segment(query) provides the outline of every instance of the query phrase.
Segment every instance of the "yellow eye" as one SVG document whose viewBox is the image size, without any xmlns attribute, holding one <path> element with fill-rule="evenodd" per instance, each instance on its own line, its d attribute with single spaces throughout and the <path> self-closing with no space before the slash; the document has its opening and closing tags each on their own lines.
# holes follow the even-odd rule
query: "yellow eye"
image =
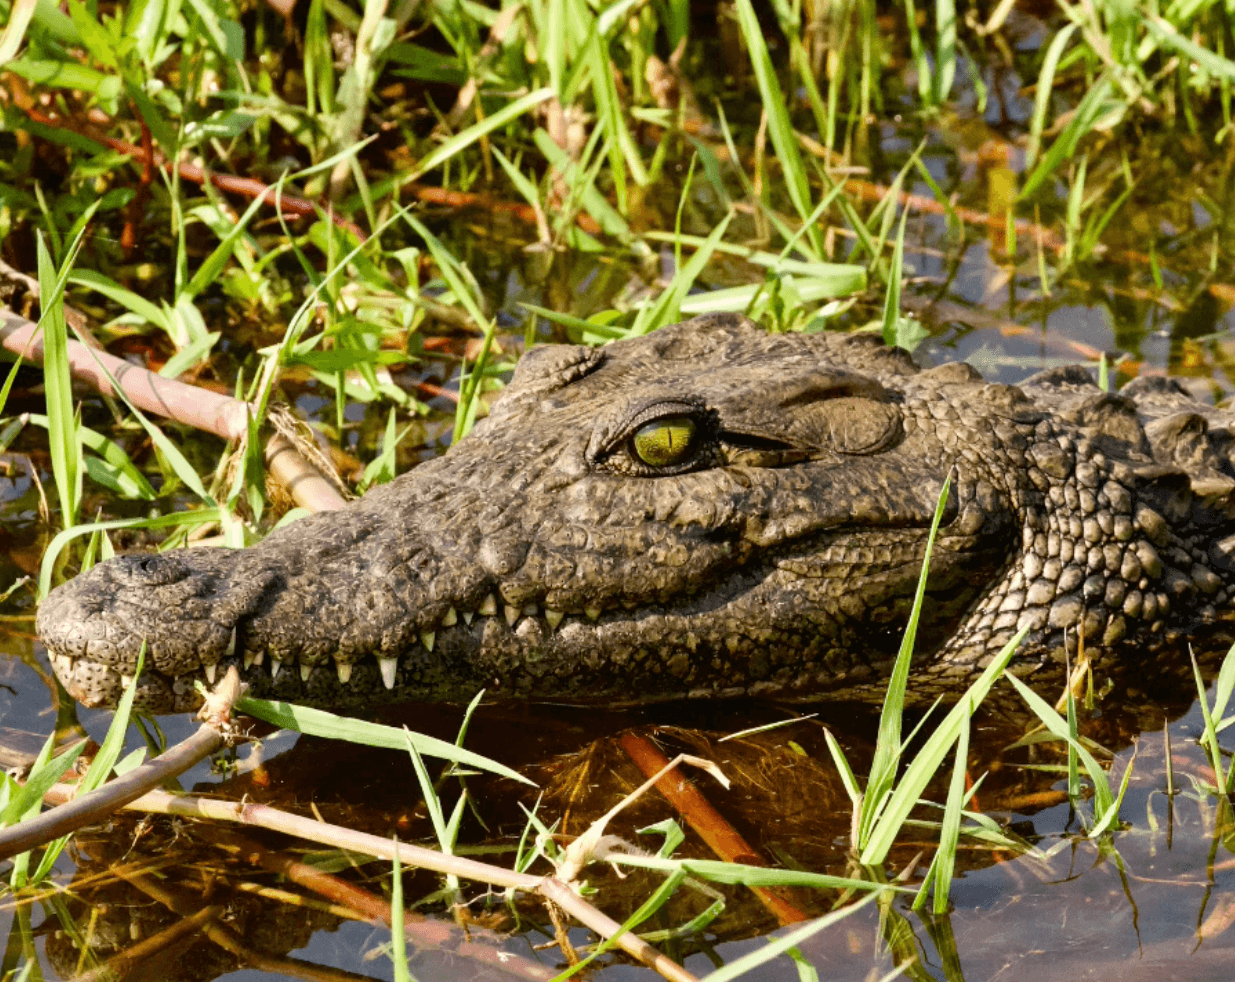
<svg viewBox="0 0 1235 982">
<path fill-rule="evenodd" d="M 636 454 L 643 463 L 653 467 L 666 467 L 681 463 L 692 454 L 696 430 L 695 420 L 688 416 L 671 416 L 652 421 L 639 428 L 633 435 L 633 447 Z"/>
</svg>

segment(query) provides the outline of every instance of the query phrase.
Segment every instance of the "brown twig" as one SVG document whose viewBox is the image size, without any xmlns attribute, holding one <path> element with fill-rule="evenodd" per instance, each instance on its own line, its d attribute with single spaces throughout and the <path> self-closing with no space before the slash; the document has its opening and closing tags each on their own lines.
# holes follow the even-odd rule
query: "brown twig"
<svg viewBox="0 0 1235 982">
<path fill-rule="evenodd" d="M 527 204 L 502 200 L 483 194 L 455 191 L 413 182 L 402 185 L 402 189 L 421 202 L 459 209 L 475 208 L 491 212 L 508 214 L 530 224 L 539 224 L 535 208 Z M 599 223 L 590 215 L 585 212 L 579 212 L 574 220 L 580 229 L 590 235 L 600 235 L 603 230 Z"/>
<path fill-rule="evenodd" d="M 73 976 L 73 982 L 110 982 L 127 977 L 138 965 L 154 956 L 162 954 L 171 946 L 185 938 L 200 931 L 210 922 L 216 919 L 224 910 L 222 906 L 212 905 L 203 908 L 160 931 L 119 952 L 94 969 Z"/>
<path fill-rule="evenodd" d="M 121 391 L 136 407 L 236 442 L 246 437 L 252 407 L 246 402 L 162 376 L 117 357 L 74 340 L 68 340 L 67 351 L 71 375 L 107 397 Z M 306 462 L 288 439 L 276 433 L 265 447 L 266 461 L 276 479 L 289 488 L 298 503 L 312 511 L 334 510 L 347 504 L 332 484 Z M 37 324 L 7 309 L 0 308 L 0 344 L 12 353 L 40 364 L 44 349 Z M 0 261 L 0 280 L 17 274 Z"/>
<path fill-rule="evenodd" d="M 656 783 L 657 790 L 673 805 L 718 857 L 727 862 L 763 867 L 768 865 L 679 769 L 661 777 Z M 619 738 L 620 745 L 644 774 L 650 778 L 668 766 L 670 761 L 654 744 L 634 731 L 628 731 Z M 783 925 L 808 920 L 809 916 L 776 891 L 762 887 L 751 887 L 752 892 Z"/>
<path fill-rule="evenodd" d="M 553 877 L 540 877 L 495 866 L 464 857 L 448 855 L 425 848 L 335 826 L 259 804 L 244 802 L 229 802 L 188 795 L 177 795 L 155 790 L 123 806 L 131 810 L 258 826 L 326 845 L 392 861 L 397 847 L 400 863 L 499 887 L 532 892 L 554 901 L 584 925 L 606 939 L 616 935 L 621 926 L 571 890 L 567 884 Z M 615 944 L 672 982 L 699 982 L 695 976 L 630 932 L 617 935 Z M 71 792 L 71 786 L 58 785 L 49 790 L 48 801 L 64 800 Z"/>
<path fill-rule="evenodd" d="M 306 982 L 374 982 L 370 977 L 342 970 L 309 963 L 298 959 L 274 956 L 249 947 L 243 937 L 230 927 L 218 920 L 206 920 L 200 928 L 210 941 L 236 958 L 244 965 L 260 971 L 302 979 Z M 134 887 L 175 913 L 189 918 L 197 909 L 197 899 L 191 900 L 149 876 L 128 874 L 117 869 L 117 874 Z"/>
<path fill-rule="evenodd" d="M 390 926 L 392 919 L 391 905 L 373 894 L 312 866 L 271 850 L 234 831 L 215 827 L 201 829 L 201 834 L 220 848 L 238 855 L 245 861 L 263 868 L 350 909 L 369 921 Z M 517 978 L 542 982 L 553 978 L 557 973 L 537 963 L 497 948 L 498 938 L 477 927 L 469 928 L 469 934 L 484 937 L 488 944 L 462 937 L 462 932 L 453 925 L 412 912 L 404 912 L 406 936 L 420 949 L 447 949 L 458 957 L 467 958 Z"/>
<path fill-rule="evenodd" d="M 181 179 L 200 185 L 208 183 L 222 191 L 253 199 L 259 198 L 282 212 L 298 216 L 313 216 L 324 214 L 337 226 L 354 235 L 363 243 L 368 237 L 355 223 L 334 213 L 333 208 L 299 196 L 284 193 L 257 179 L 215 173 L 193 164 L 182 162 L 175 165 Z M 123 154 L 142 164 L 156 166 L 169 172 L 173 164 L 159 151 L 146 149 L 104 133 L 91 123 L 83 124 L 47 115 L 35 106 L 32 100 L 23 100 L 20 106 L 33 121 L 48 127 L 67 131 Z"/>
</svg>

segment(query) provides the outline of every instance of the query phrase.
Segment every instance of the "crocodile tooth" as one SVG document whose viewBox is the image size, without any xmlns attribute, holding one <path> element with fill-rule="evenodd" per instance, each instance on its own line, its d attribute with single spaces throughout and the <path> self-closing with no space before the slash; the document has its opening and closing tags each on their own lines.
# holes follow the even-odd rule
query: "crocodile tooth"
<svg viewBox="0 0 1235 982">
<path fill-rule="evenodd" d="M 275 680 L 278 676 L 281 669 L 281 659 L 271 657 L 271 681 Z"/>
<path fill-rule="evenodd" d="M 347 684 L 350 680 L 352 672 L 352 665 L 349 663 L 336 663 L 337 674 L 340 684 Z"/>
<path fill-rule="evenodd" d="M 452 605 L 441 620 L 441 626 L 445 627 L 454 626 L 458 620 L 458 615 L 456 610 Z"/>
<path fill-rule="evenodd" d="M 427 631 L 420 633 L 420 638 L 423 645 L 427 651 L 432 652 L 435 644 L 435 632 Z"/>
<path fill-rule="evenodd" d="M 246 671 L 252 667 L 254 663 L 259 660 L 257 653 L 246 650 L 243 657 L 243 666 Z"/>
<path fill-rule="evenodd" d="M 302 664 L 299 666 L 300 670 L 301 681 L 307 683 L 314 667 L 306 664 Z"/>
<path fill-rule="evenodd" d="M 594 606 L 589 606 L 585 608 L 585 613 L 588 618 L 595 621 L 601 616 L 601 608 Z"/>
<path fill-rule="evenodd" d="M 504 610 L 506 620 L 509 626 L 513 627 L 522 613 L 522 608 L 511 605 L 505 605 Z"/>
<path fill-rule="evenodd" d="M 236 650 L 238 629 L 235 625 L 231 632 L 227 648 L 224 653 L 223 657 L 230 657 L 234 656 Z"/>
<path fill-rule="evenodd" d="M 465 624 L 470 626 L 473 620 L 474 615 L 475 611 L 465 610 L 462 614 Z"/>
<path fill-rule="evenodd" d="M 544 612 L 545 618 L 551 630 L 556 630 L 559 625 L 564 618 L 564 612 L 546 607 Z"/>
<path fill-rule="evenodd" d="M 208 684 L 214 685 L 217 673 L 217 663 L 213 664 L 207 664 L 203 666 Z"/>
<path fill-rule="evenodd" d="M 497 602 L 494 595 L 490 592 L 484 599 L 480 605 L 477 612 L 485 616 L 495 616 L 497 613 Z"/>
<path fill-rule="evenodd" d="M 121 673 L 122 686 L 127 689 L 133 686 L 135 680 L 134 676 Z"/>
<path fill-rule="evenodd" d="M 393 689 L 395 683 L 398 661 L 397 657 L 378 657 L 380 671 L 384 685 L 387 690 Z"/>
<path fill-rule="evenodd" d="M 264 659 L 264 652 L 258 651 L 253 657 L 253 664 L 259 666 L 263 665 Z"/>
</svg>

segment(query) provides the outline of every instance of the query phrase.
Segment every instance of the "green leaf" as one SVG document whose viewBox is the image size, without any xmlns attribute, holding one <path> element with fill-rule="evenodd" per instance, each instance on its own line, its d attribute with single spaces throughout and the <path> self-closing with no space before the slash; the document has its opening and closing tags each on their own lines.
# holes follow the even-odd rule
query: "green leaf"
<svg viewBox="0 0 1235 982">
<path fill-rule="evenodd" d="M 51 753 L 55 743 L 54 733 L 48 739 L 36 760 L 24 785 L 18 788 L 0 815 L 0 826 L 10 827 L 22 819 L 38 813 L 44 796 L 74 763 L 88 744 L 84 739 L 52 759 Z"/>
<path fill-rule="evenodd" d="M 1139 20 L 1160 43 L 1192 61 L 1213 75 L 1231 82 L 1235 82 L 1235 62 L 1218 54 L 1196 43 L 1176 30 L 1170 22 L 1161 17 L 1147 16 Z"/>
<path fill-rule="evenodd" d="M 778 937 L 760 948 L 743 956 L 702 978 L 699 982 L 729 982 L 761 967 L 773 958 L 788 952 L 820 931 L 852 915 L 876 900 L 881 895 L 876 891 L 853 905 L 832 912 Z"/>
<path fill-rule="evenodd" d="M 63 297 L 63 273 L 57 274 L 41 233 L 37 239 L 37 247 L 40 295 L 44 298 L 40 323 L 43 335 L 43 371 L 52 467 L 61 508 L 61 520 L 65 526 L 74 524 L 81 497 L 82 475 L 80 464 L 81 453 L 67 351 L 67 333 Z"/>
<path fill-rule="evenodd" d="M 1094 788 L 1095 814 L 1104 815 L 1115 803 L 1115 797 L 1110 788 L 1106 773 L 1084 744 L 1071 736 L 1067 722 L 1045 701 L 1014 675 L 1010 674 L 1006 677 L 1049 731 L 1074 749 L 1085 767 Z"/>
<path fill-rule="evenodd" d="M 533 786 L 533 782 L 508 767 L 483 756 L 438 739 L 397 728 L 335 715 L 324 711 L 283 702 L 243 698 L 236 703 L 239 711 L 281 727 L 312 735 L 386 749 L 406 750 L 409 738 L 419 753 L 488 771 Z"/>
<path fill-rule="evenodd" d="M 41 562 L 38 595 L 41 601 L 50 590 L 52 574 L 60 554 L 66 545 L 75 538 L 101 531 L 124 528 L 164 529 L 180 526 L 189 527 L 221 521 L 221 510 L 215 506 L 194 511 L 180 512 L 148 518 L 122 519 L 75 525 L 60 532 L 52 540 L 45 551 Z"/>
<path fill-rule="evenodd" d="M 157 305 L 117 283 L 103 274 L 96 271 L 83 269 L 74 271 L 69 277 L 69 282 L 94 290 L 114 301 L 164 331 L 171 333 L 171 323 L 165 311 Z"/>
<path fill-rule="evenodd" d="M 1046 116 L 1054 86 L 1054 80 L 1059 61 L 1065 47 L 1077 27 L 1077 24 L 1069 24 L 1057 33 L 1050 44 L 1040 70 L 1036 87 L 1034 109 L 1031 120 L 1024 167 L 1026 172 L 1032 172 L 1038 156 L 1042 133 L 1044 132 Z"/>
<path fill-rule="evenodd" d="M 1064 161 L 1072 158 L 1081 139 L 1090 132 L 1098 121 L 1111 110 L 1123 104 L 1108 101 L 1113 88 L 1110 69 L 1089 90 L 1078 105 L 1070 121 L 1028 177 L 1017 198 L 1018 202 L 1029 198 L 1058 168 Z"/>
<path fill-rule="evenodd" d="M 34 59 L 27 56 L 10 62 L 3 67 L 8 70 L 35 84 L 65 89 L 78 90 L 92 94 L 103 100 L 115 100 L 120 94 L 123 85 L 119 76 L 105 74 L 77 63 Z"/>
<path fill-rule="evenodd" d="M 738 20 L 750 54 L 752 65 L 768 118 L 768 131 L 782 169 L 787 192 L 801 219 L 805 221 L 812 211 L 810 186 L 789 115 L 787 102 L 780 87 L 755 10 L 750 0 L 736 0 Z M 809 233 L 816 252 L 822 254 L 822 246 L 817 229 L 812 227 Z"/>
<path fill-rule="evenodd" d="M 108 68 L 116 71 L 119 67 L 119 61 L 109 33 L 96 19 L 89 14 L 81 0 L 68 0 L 69 14 L 80 35 L 82 43 L 93 57 Z"/>
<path fill-rule="evenodd" d="M 878 865 L 884 861 L 902 825 L 960 733 L 962 718 L 970 715 L 970 707 L 978 707 L 1010 662 L 1020 643 L 1028 632 L 1027 627 L 1019 631 L 1000 651 L 931 735 L 905 772 L 895 790 L 889 795 L 882 814 L 863 847 L 859 862 L 865 865 Z"/>
<path fill-rule="evenodd" d="M 528 94 L 443 142 L 438 148 L 420 161 L 406 180 L 413 180 L 445 162 L 478 140 L 552 97 L 554 93 L 553 88 L 541 88 Z"/>
</svg>

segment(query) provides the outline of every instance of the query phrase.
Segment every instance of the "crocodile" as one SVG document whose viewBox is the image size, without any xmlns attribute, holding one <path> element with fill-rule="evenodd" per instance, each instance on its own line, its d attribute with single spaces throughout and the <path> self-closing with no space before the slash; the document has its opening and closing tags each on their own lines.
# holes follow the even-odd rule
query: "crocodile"
<svg viewBox="0 0 1235 982">
<path fill-rule="evenodd" d="M 360 711 L 390 701 L 465 701 L 484 688 L 492 698 L 617 705 L 687 697 L 765 696 L 800 698 L 879 691 L 907 622 L 941 488 L 951 476 L 919 624 L 911 689 L 956 693 L 1021 629 L 1028 629 L 1014 665 L 1022 675 L 1060 663 L 1077 642 L 1134 660 L 1182 636 L 1224 624 L 1235 587 L 1235 415 L 1197 402 L 1173 379 L 1142 376 L 1115 393 L 1101 390 L 1081 366 L 1047 370 L 1017 386 L 989 383 L 964 362 L 919 369 L 909 354 L 865 335 L 770 333 L 738 315 L 708 315 L 603 346 L 543 345 L 527 352 L 487 417 L 451 449 L 340 510 L 301 518 L 247 549 L 199 548 L 110 558 L 50 592 L 36 622 L 56 673 L 73 697 L 90 706 L 114 705 L 145 653 L 137 699 L 152 711 L 182 711 L 198 705 L 196 685 L 234 664 L 254 695 Z"/>
</svg>

